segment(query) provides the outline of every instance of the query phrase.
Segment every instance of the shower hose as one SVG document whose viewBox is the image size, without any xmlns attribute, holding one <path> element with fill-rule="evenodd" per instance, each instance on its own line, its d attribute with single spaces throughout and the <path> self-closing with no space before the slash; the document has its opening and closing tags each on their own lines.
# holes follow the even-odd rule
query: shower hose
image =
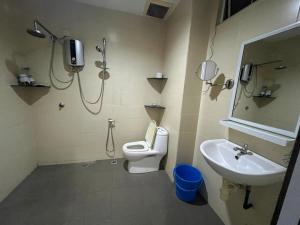
<svg viewBox="0 0 300 225">
<path fill-rule="evenodd" d="M 115 144 L 113 134 L 113 129 L 115 126 L 114 122 L 115 122 L 114 120 L 110 119 L 108 119 L 108 129 L 106 143 L 106 154 L 109 158 L 113 158 L 112 164 L 116 164 L 115 153 Z M 109 140 L 111 137 L 111 142 L 112 146 L 113 147 L 109 148 Z"/>
<path fill-rule="evenodd" d="M 62 80 L 58 78 L 55 74 L 54 69 L 54 58 L 55 52 L 56 40 L 53 40 L 52 43 L 51 55 L 50 62 L 49 75 L 50 81 L 53 87 L 58 90 L 65 90 L 69 88 L 73 83 L 74 79 L 74 73 L 77 74 L 79 88 L 80 96 L 83 105 L 87 111 L 94 115 L 98 115 L 101 112 L 103 103 L 104 93 L 104 85 L 105 80 L 104 75 L 101 79 L 100 91 L 99 95 L 96 99 L 95 101 L 89 101 L 84 95 L 81 83 L 80 75 L 78 71 L 75 71 L 69 75 L 72 77 L 68 80 Z M 89 106 L 90 105 L 94 105 L 96 104 L 99 103 L 99 107 L 97 110 L 93 111 Z M 59 86 L 55 84 L 55 81 L 59 83 L 65 85 L 63 86 Z M 103 74 L 107 73 L 106 68 L 104 68 L 102 72 L 103 72 Z"/>
</svg>

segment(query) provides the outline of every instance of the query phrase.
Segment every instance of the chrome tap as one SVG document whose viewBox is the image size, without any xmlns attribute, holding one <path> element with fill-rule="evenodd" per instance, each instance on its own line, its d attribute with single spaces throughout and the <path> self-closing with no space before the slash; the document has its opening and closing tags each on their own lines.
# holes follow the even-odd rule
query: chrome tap
<svg viewBox="0 0 300 225">
<path fill-rule="evenodd" d="M 253 154 L 252 152 L 248 150 L 248 145 L 246 144 L 244 144 L 242 148 L 238 147 L 234 147 L 233 150 L 235 151 L 239 151 L 239 153 L 235 156 L 235 160 L 236 159 L 238 160 L 241 156 L 246 155 L 253 155 Z"/>
</svg>

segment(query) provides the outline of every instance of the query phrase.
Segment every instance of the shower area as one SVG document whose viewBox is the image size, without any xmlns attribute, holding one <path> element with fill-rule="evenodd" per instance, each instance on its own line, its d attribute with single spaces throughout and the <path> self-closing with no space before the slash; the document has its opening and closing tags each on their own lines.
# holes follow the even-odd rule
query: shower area
<svg viewBox="0 0 300 225">
<path fill-rule="evenodd" d="M 17 77 L 9 76 L 9 84 L 16 84 L 23 67 L 29 68 L 29 73 L 35 81 L 35 87 L 14 87 L 13 91 L 19 96 L 19 100 L 30 108 L 32 116 L 32 128 L 37 152 L 36 156 L 39 165 L 49 165 L 92 161 L 119 158 L 123 157 L 121 149 L 123 144 L 136 139 L 143 139 L 146 128 L 151 118 L 144 109 L 145 104 L 159 101 L 160 95 L 147 82 L 147 76 L 162 70 L 161 55 L 162 41 L 154 41 L 154 39 L 163 40 L 163 36 L 155 36 L 135 20 L 136 17 L 119 15 L 100 8 L 96 8 L 66 0 L 56 4 L 47 3 L 40 6 L 43 10 L 38 10 L 39 7 L 29 7 L 37 3 L 31 2 L 18 14 L 12 15 L 19 21 L 12 35 L 22 40 L 8 59 L 16 68 L 13 74 Z M 159 32 L 164 27 L 162 23 L 153 23 L 145 18 L 145 22 Z M 72 5 L 72 13 L 69 17 L 65 17 L 65 9 Z M 122 27 L 139 27 L 136 31 L 129 32 Z M 16 7 L 13 1 L 6 5 L 11 8 Z M 49 11 L 56 11 L 55 16 Z M 153 46 L 149 50 L 147 46 Z M 41 85 L 46 87 L 36 87 Z"/>
<path fill-rule="evenodd" d="M 38 38 L 49 38 L 51 45 L 51 53 L 49 65 L 49 79 L 52 87 L 57 90 L 64 91 L 71 87 L 76 75 L 81 100 L 84 107 L 89 113 L 95 116 L 101 113 L 104 95 L 105 82 L 110 76 L 107 65 L 106 56 L 106 50 L 107 42 L 105 38 L 102 39 L 102 46 L 96 45 L 95 49 L 102 55 L 102 59 L 98 61 L 95 61 L 95 66 L 101 69 L 98 75 L 101 80 L 99 88 L 99 94 L 95 101 L 90 101 L 85 97 L 80 76 L 80 72 L 84 69 L 85 64 L 84 57 L 84 44 L 80 41 L 67 36 L 58 37 L 50 31 L 47 27 L 37 20 L 34 20 L 32 29 L 27 29 L 27 33 Z M 63 80 L 57 77 L 55 73 L 54 63 L 55 49 L 57 44 L 63 48 L 64 67 L 70 78 L 67 80 Z M 112 164 L 117 164 L 117 161 L 115 157 L 115 146 L 113 134 L 113 129 L 115 126 L 115 121 L 112 119 L 108 119 L 108 129 L 105 147 L 105 150 L 107 157 L 112 158 Z M 25 87 L 39 87 L 39 84 L 33 79 L 32 75 L 29 75 L 29 67 L 26 67 L 27 72 L 17 76 L 19 86 Z M 58 106 L 61 111 L 66 105 L 61 101 Z M 98 108 L 95 112 L 89 107 L 96 104 Z M 111 148 L 108 146 L 111 140 Z"/>
</svg>

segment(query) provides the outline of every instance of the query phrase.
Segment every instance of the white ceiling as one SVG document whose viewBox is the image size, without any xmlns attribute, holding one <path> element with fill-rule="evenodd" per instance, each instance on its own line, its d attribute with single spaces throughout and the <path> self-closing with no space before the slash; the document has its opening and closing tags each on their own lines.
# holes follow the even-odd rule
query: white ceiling
<svg viewBox="0 0 300 225">
<path fill-rule="evenodd" d="M 75 1 L 79 2 L 95 6 L 100 7 L 106 8 L 114 10 L 121 11 L 137 15 L 144 15 L 144 11 L 146 3 L 150 0 L 77 0 Z M 179 0 L 163 0 L 170 3 L 175 3 L 175 4 L 179 2 Z"/>
</svg>

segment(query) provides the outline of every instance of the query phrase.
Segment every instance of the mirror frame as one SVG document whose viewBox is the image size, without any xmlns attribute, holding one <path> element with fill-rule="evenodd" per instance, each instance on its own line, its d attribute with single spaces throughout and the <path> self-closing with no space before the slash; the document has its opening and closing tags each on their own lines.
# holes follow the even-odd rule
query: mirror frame
<svg viewBox="0 0 300 225">
<path fill-rule="evenodd" d="M 233 116 L 234 109 L 234 105 L 237 92 L 237 88 L 239 83 L 240 69 L 242 61 L 244 49 L 246 45 L 255 42 L 284 32 L 296 28 L 300 28 L 300 21 L 295 23 L 294 23 L 279 29 L 275 30 L 271 32 L 260 35 L 247 41 L 243 42 L 241 46 L 237 65 L 236 74 L 234 80 L 235 85 L 234 86 L 230 104 L 229 116 L 228 119 L 235 122 L 253 127 L 272 132 L 276 134 L 278 134 L 293 138 L 296 138 L 299 130 L 300 124 L 300 117 L 299 115 L 298 120 L 294 131 L 290 131 L 270 126 L 257 123 L 242 119 L 237 118 Z"/>
</svg>

